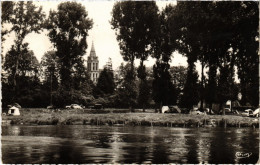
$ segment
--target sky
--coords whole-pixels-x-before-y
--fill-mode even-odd
[[[90,1],[76,1],[85,6],[89,18],[93,19],[93,28],[89,31],[89,35],[87,38],[88,47],[84,56],[85,60],[89,54],[91,47],[92,40],[96,51],[96,54],[99,58],[99,65],[101,70],[108,60],[109,57],[112,58],[113,69],[116,69],[123,61],[120,51],[118,43],[116,39],[115,31],[111,27],[110,22],[112,9],[115,1]],[[34,53],[38,60],[40,61],[45,52],[49,51],[54,49],[47,35],[47,31],[45,30],[39,34],[33,33],[27,35],[24,42],[29,42],[29,47]],[[48,17],[49,10],[57,10],[57,7],[60,2],[54,1],[43,1],[39,2],[34,2],[34,4],[38,6],[42,6],[43,10]],[[176,53],[173,53],[171,64],[171,66],[176,66],[180,65],[187,66],[187,59],[180,54]],[[6,39],[3,44],[3,54],[5,55],[7,51],[12,47],[15,36],[14,32],[8,35],[10,36],[5,37]],[[156,1],[156,3],[161,11],[167,4],[176,4],[176,1]],[[147,66],[153,66],[155,60],[149,57],[145,64]],[[140,65],[139,64],[138,60],[135,61],[136,65]]]

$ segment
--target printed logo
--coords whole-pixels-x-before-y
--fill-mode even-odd
[[[236,157],[239,158],[246,158],[251,156],[252,155],[251,151],[250,153],[240,152],[236,152]]]

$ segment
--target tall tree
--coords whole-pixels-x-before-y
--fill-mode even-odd
[[[174,8],[173,6],[166,6],[166,8],[161,12],[159,16],[159,20],[157,25],[154,25],[157,27],[156,38],[153,43],[152,45],[153,51],[153,56],[156,60],[156,63],[153,68],[153,73],[154,77],[153,84],[153,98],[155,102],[159,105],[161,110],[162,105],[165,105],[176,104],[176,100],[177,100],[175,88],[171,79],[171,76],[169,71],[170,67],[169,63],[171,58],[172,53],[174,50],[175,41],[171,40],[170,37],[170,31],[169,18],[171,15]]]
[[[12,51],[16,51],[14,55],[17,56],[14,58],[15,62],[15,67],[13,71],[13,86],[15,92],[16,90],[16,82],[18,73],[18,69],[20,61],[23,57],[22,56],[23,47],[27,46],[24,42],[25,37],[30,33],[33,32],[38,33],[42,30],[42,26],[45,15],[44,14],[41,7],[37,7],[32,3],[34,2],[27,2],[19,1],[21,2],[16,2],[13,7],[13,12],[9,12],[12,14],[6,19],[8,19],[11,25],[12,26],[10,31],[11,31],[15,32],[16,36],[15,40],[15,44]],[[11,6],[10,3],[9,6]]]
[[[180,106],[182,107],[189,108],[189,109],[193,108],[193,105],[197,105],[197,104],[199,101],[199,90],[198,75],[197,70],[196,72],[195,67],[189,65],[187,73],[186,82],[183,89],[183,94],[181,95],[180,102]]]
[[[196,26],[202,24],[202,22],[199,18],[200,11],[198,8],[198,2],[189,2],[191,3],[183,2],[178,2],[176,6],[172,9],[171,15],[169,15],[169,27],[170,37],[171,41],[175,41],[175,47],[177,51],[187,57],[188,68],[187,69],[187,76],[180,102],[181,106],[188,108],[191,108],[192,106],[197,104],[198,100],[198,76],[196,72],[195,63],[199,58],[199,56],[202,57],[201,54],[202,47],[201,47],[199,39],[200,38],[200,27]],[[202,73],[202,84],[204,83],[203,78],[204,80],[204,76]],[[194,19],[194,14],[196,16]]]
[[[146,99],[149,93],[148,89],[144,88],[147,84],[145,69],[144,61],[148,58],[149,53],[151,53],[151,43],[153,39],[156,32],[156,26],[153,25],[156,24],[158,17],[158,7],[154,1],[147,2],[133,1],[127,1],[123,2],[117,2],[114,6],[112,13],[112,18],[111,22],[112,28],[116,30],[117,40],[118,40],[122,55],[125,61],[129,61],[131,65],[131,73],[134,69],[134,59],[140,59],[140,65],[138,69],[137,77],[141,80],[139,88],[139,101],[143,103],[143,109],[148,100]],[[134,78],[132,76],[132,81]]]
[[[139,86],[138,102],[141,107],[143,108],[143,112],[144,112],[146,107],[148,104],[150,93],[150,89],[147,78],[147,74],[146,71],[145,66],[139,66],[138,68],[138,72],[140,80],[141,80]]]
[[[61,84],[65,89],[70,90],[72,87],[72,69],[76,62],[77,63],[80,57],[84,55],[87,47],[87,43],[86,41],[88,34],[88,30],[92,29],[92,24],[93,24],[92,20],[88,18],[88,14],[85,9],[81,4],[74,2],[63,2],[58,5],[57,11],[50,11],[49,17],[46,23],[46,27],[49,31],[48,35],[55,48],[57,49],[56,54],[59,59],[60,69],[60,74]]]
[[[80,78],[84,72],[82,72],[83,60],[81,57],[84,55],[87,48],[87,44],[86,40],[88,35],[88,31],[92,28],[93,22],[92,20],[88,18],[88,14],[84,7],[80,4],[75,2],[63,2],[58,5],[57,11],[50,11],[49,17],[46,22],[46,27],[49,31],[48,35],[51,41],[56,49],[56,55],[58,59],[59,66],[60,88],[58,91],[57,97],[55,102],[60,106],[64,106],[64,104],[72,103],[73,101],[78,100],[76,97],[81,97],[80,91],[74,91],[74,85],[76,86],[75,90],[79,90],[75,84],[74,78]],[[64,97],[64,101],[59,101],[59,97]]]
[[[171,23],[171,33],[172,39],[177,41],[177,47],[179,52],[187,55],[189,67],[198,59],[199,59],[202,64],[202,73],[201,89],[204,89],[205,79],[203,68],[207,66],[209,70],[208,74],[209,80],[207,88],[207,101],[211,104],[216,101],[216,82],[216,76],[217,68],[227,73],[226,75],[230,75],[228,86],[224,81],[218,81],[229,89],[228,91],[234,87],[234,68],[236,64],[238,67],[241,83],[247,82],[251,79],[240,71],[251,70],[256,75],[251,77],[256,77],[257,72],[256,65],[258,59],[257,55],[258,31],[257,29],[258,25],[258,5],[254,2],[228,2],[230,3],[222,2],[178,2],[175,12],[173,15]],[[200,92],[202,97],[205,92]],[[201,104],[204,99],[201,97]],[[258,82],[257,77],[254,82]],[[224,67],[228,71],[224,71]],[[249,94],[243,94],[246,96]]]
[[[233,25],[234,32],[233,30],[232,45],[233,51],[235,52],[237,57],[235,63],[237,67],[238,71],[238,78],[240,79],[242,98],[242,104],[250,103],[251,105],[255,106],[259,105],[259,63],[259,2],[246,2],[237,2],[237,8],[233,12],[233,21],[234,27]]]
[[[154,1],[146,2],[124,1],[126,2],[117,2],[114,6],[112,12],[112,16],[111,23],[112,27],[116,32],[117,37],[123,58],[125,61],[129,61],[131,65],[131,70],[133,70],[134,65],[134,61],[137,57],[139,59],[142,67],[143,63],[147,58],[151,50],[148,46],[151,44],[151,40],[154,36],[155,31],[157,26],[154,26],[154,22],[157,22],[158,8]]]

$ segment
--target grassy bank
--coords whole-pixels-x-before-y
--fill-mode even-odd
[[[35,125],[130,125],[134,126],[138,125],[145,126],[157,126],[180,127],[209,127],[213,126],[220,127],[252,127],[259,128],[259,120],[255,118],[244,117],[231,115],[224,116],[220,115],[201,115],[179,114],[166,114],[150,113],[155,111],[153,110],[147,110],[146,113],[142,113],[141,110],[138,110],[134,113],[130,113],[129,110],[124,109],[96,110],[60,110],[34,109],[21,109],[21,116],[2,116],[2,120],[9,120],[12,124]]]

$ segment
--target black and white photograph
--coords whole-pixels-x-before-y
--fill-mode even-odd
[[[0,164],[255,164],[259,163],[259,111],[260,107],[259,44],[259,1],[110,1],[106,0],[70,1],[3,1],[1,3],[1,153]]]

